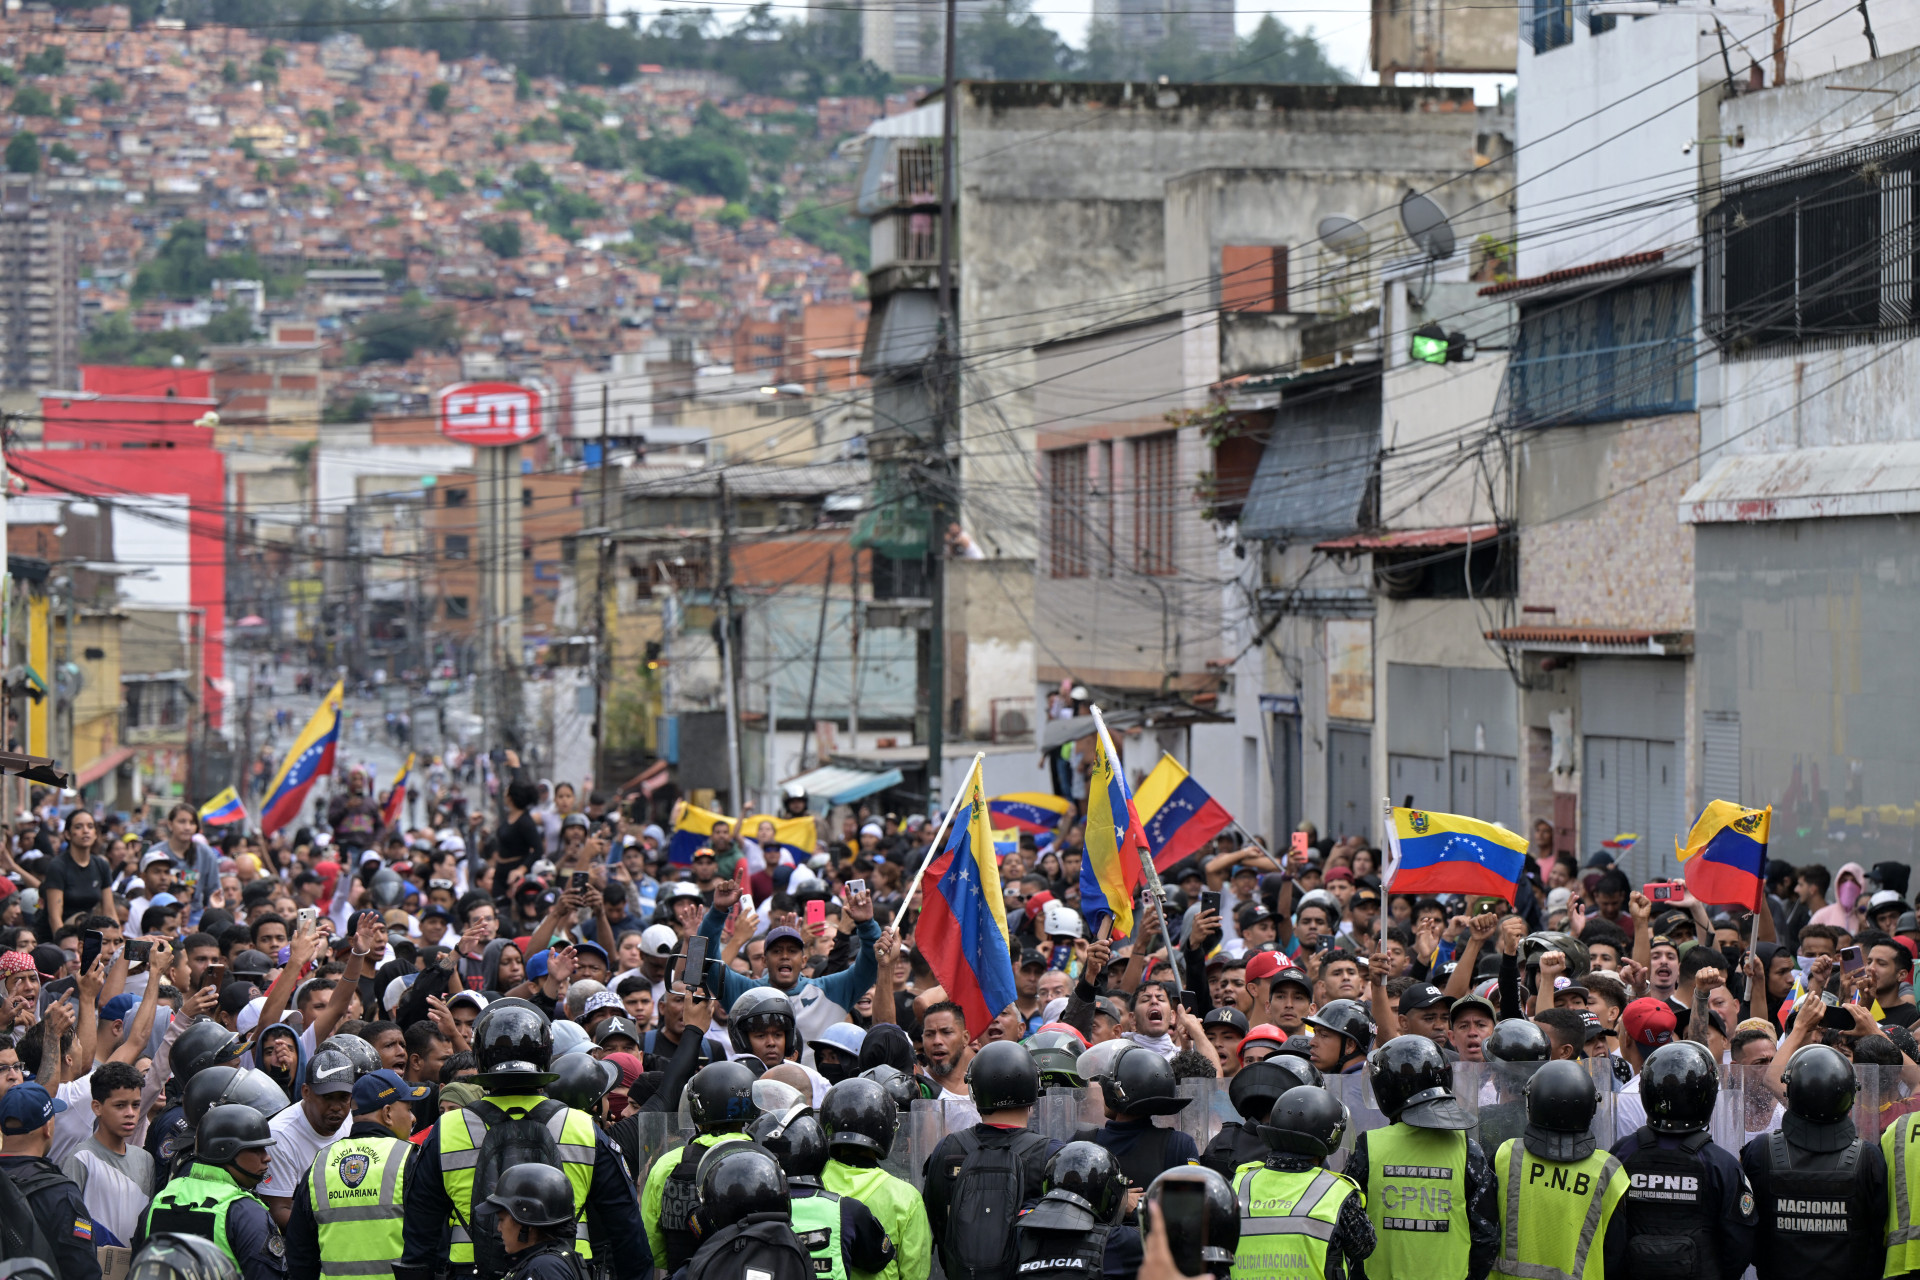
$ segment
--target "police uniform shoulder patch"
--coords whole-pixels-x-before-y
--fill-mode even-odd
[[[343,1183],[350,1189],[357,1189],[364,1181],[370,1169],[370,1157],[364,1153],[353,1153],[344,1157],[337,1168]]]
[[[1740,1202],[1740,1213],[1743,1218],[1750,1218],[1754,1216],[1755,1210],[1755,1203],[1753,1195],[1750,1190],[1743,1192]]]
[[[276,1259],[281,1259],[285,1258],[286,1248],[284,1238],[278,1230],[272,1230],[269,1234],[266,1246],[268,1253]]]

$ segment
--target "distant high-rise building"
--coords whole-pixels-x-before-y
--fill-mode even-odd
[[[24,175],[8,175],[0,180],[0,390],[37,392],[78,386],[79,318],[77,254],[71,229],[34,181]]]
[[[1233,52],[1236,38],[1234,0],[1094,0],[1093,20],[1108,24],[1114,31],[1122,49],[1136,49],[1161,43],[1177,36],[1189,42],[1196,51],[1216,54]]]
[[[939,0],[881,0],[862,9],[862,58],[887,72],[901,77],[939,79],[944,72],[944,4]],[[992,0],[958,0],[956,21],[962,26],[977,22]]]

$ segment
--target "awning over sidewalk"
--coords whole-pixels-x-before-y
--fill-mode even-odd
[[[80,770],[76,776],[73,785],[77,788],[82,788],[100,779],[134,756],[135,748],[128,746],[120,746],[109,750]]]
[[[1437,549],[1491,541],[1501,533],[1500,526],[1491,524],[1354,535],[1316,543],[1317,551],[1385,551]]]
[[[1512,649],[1523,651],[1611,656],[1669,656],[1692,652],[1693,636],[1689,631],[1663,632],[1644,630],[1573,626],[1519,626],[1499,629],[1486,633],[1488,639]]]
[[[829,805],[850,804],[900,784],[904,781],[902,771],[896,768],[879,771],[857,769],[843,766],[830,765],[820,767],[789,780],[783,786],[800,786],[809,797],[824,799]]]
[[[1920,441],[1796,449],[1786,452],[1722,456],[1680,499],[1678,517],[1683,524],[1744,523],[1920,513]]]

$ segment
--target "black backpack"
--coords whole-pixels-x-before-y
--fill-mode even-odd
[[[30,1257],[40,1260],[56,1275],[60,1274],[59,1264],[52,1245],[39,1226],[27,1196],[47,1187],[71,1180],[50,1164],[15,1160],[8,1169],[0,1168],[0,1260],[11,1261]]]
[[[686,1280],[815,1280],[813,1260],[798,1240],[787,1213],[755,1213],[717,1232],[697,1250],[687,1265]]]
[[[514,1260],[506,1253],[499,1235],[497,1210],[486,1202],[505,1170],[531,1162],[562,1169],[558,1140],[570,1108],[554,1099],[543,1100],[530,1111],[517,1117],[484,1098],[464,1111],[480,1118],[486,1133],[478,1148],[473,1187],[473,1221],[467,1226],[474,1244],[476,1269],[479,1275],[506,1275],[514,1269]]]
[[[1028,1131],[1016,1133],[1007,1145],[983,1146],[972,1129],[951,1135],[960,1152],[952,1177],[946,1227],[939,1249],[947,1280],[1004,1280],[1013,1275],[1019,1257],[1015,1227],[1028,1194],[1025,1171],[1029,1152],[1048,1143],[1044,1136]]]

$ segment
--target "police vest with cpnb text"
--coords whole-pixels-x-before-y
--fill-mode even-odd
[[[1341,1205],[1359,1189],[1349,1180],[1328,1170],[1286,1171],[1262,1168],[1245,1171],[1235,1185],[1242,1220],[1240,1237],[1232,1265],[1233,1280],[1324,1280],[1329,1244],[1336,1231]]]
[[[354,1277],[390,1275],[402,1248],[405,1167],[414,1147],[396,1138],[369,1136],[341,1139],[324,1148],[312,1165],[309,1188],[321,1259],[321,1280],[350,1280]]]
[[[1618,1158],[1598,1149],[1584,1159],[1564,1162],[1547,1160],[1525,1151],[1523,1140],[1511,1139],[1502,1146],[1495,1161],[1501,1222],[1501,1245],[1490,1274],[1520,1280],[1600,1280],[1604,1271],[1604,1238],[1614,1212],[1628,1190],[1628,1178]]]
[[[1638,1148],[1623,1162],[1630,1181],[1624,1218],[1629,1230],[1629,1253],[1637,1280],[1721,1280],[1718,1221],[1722,1211],[1703,1151],[1712,1140],[1705,1130],[1685,1136],[1675,1148],[1663,1148],[1655,1131],[1645,1126],[1638,1132]]]
[[[1365,1263],[1370,1280],[1446,1280],[1467,1275],[1471,1245],[1465,1178],[1468,1138],[1464,1132],[1419,1129],[1400,1122],[1367,1133],[1366,1208],[1376,1234],[1376,1247]]]

